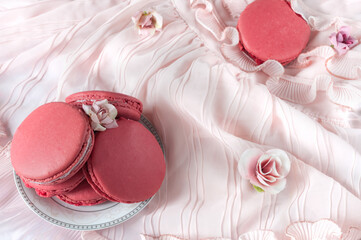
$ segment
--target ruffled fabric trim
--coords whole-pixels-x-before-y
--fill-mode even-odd
[[[353,109],[358,109],[360,107],[360,101],[357,101],[357,99],[361,99],[361,92],[358,88],[348,85],[335,84],[330,76],[324,75],[319,75],[312,79],[302,79],[288,75],[284,75],[279,78],[271,78],[265,83],[270,92],[279,97],[286,100],[302,104],[308,104],[313,102],[316,98],[318,91],[324,91],[329,98],[333,103],[352,108]]]
[[[335,77],[345,80],[355,80],[361,78],[361,56],[360,52],[355,50],[351,50],[346,54],[342,56],[337,55],[335,51],[329,46],[322,46],[314,48],[313,50],[300,54],[297,59],[288,65],[288,68],[304,68],[308,66],[312,63],[314,59],[319,58],[325,59],[325,67],[329,74]]]
[[[341,238],[342,233],[340,227],[332,221],[326,220],[322,220],[313,223],[311,222],[301,222],[293,224],[287,228],[286,233],[292,240],[306,240],[310,239],[327,240],[336,240]]]
[[[342,233],[341,229],[337,224],[330,220],[324,219],[314,222],[297,222],[292,224],[287,227],[285,234],[289,239],[294,240],[355,240],[359,240],[361,236],[361,230],[357,228],[352,227],[346,233]],[[245,233],[239,236],[238,240],[275,240],[279,239],[274,232],[267,230],[257,230]],[[152,236],[146,235],[141,234],[141,239],[144,240],[187,240],[173,235]],[[231,240],[228,238],[203,238],[203,240]]]
[[[335,51],[329,46],[321,46],[307,52],[299,55],[298,58],[288,65],[287,68],[304,68],[310,65],[315,58],[320,57],[325,59],[325,67],[332,76],[324,75],[317,75],[312,79],[298,78],[284,74],[286,69],[278,62],[273,60],[269,60],[260,65],[256,65],[252,59],[239,49],[239,35],[237,29],[233,27],[222,27],[214,11],[212,3],[207,0],[190,0],[191,7],[195,9],[195,15],[196,21],[211,33],[221,44],[220,49],[224,58],[246,72],[253,72],[262,71],[271,77],[265,83],[271,93],[283,99],[300,104],[307,104],[311,103],[316,99],[318,91],[326,92],[326,94],[333,103],[356,110],[360,108],[360,103],[361,92],[358,88],[338,82],[335,82],[331,76],[349,80],[361,78],[361,53],[352,50],[343,56],[336,56]],[[311,25],[313,29],[321,31],[326,29],[335,24],[344,24],[346,20],[342,21],[338,18],[331,19],[327,16],[314,17],[315,13],[300,1],[296,0],[291,0],[292,8],[306,19]],[[224,6],[230,13],[233,18],[238,17],[240,13],[247,5],[246,1],[223,0]]]
[[[222,1],[225,8],[232,17],[234,19],[238,19],[242,11],[246,8],[248,4],[246,1],[238,0],[224,0]]]
[[[350,228],[347,233],[344,234],[342,238],[342,240],[353,240],[357,239],[357,240],[361,239],[361,230],[357,228]]]
[[[325,66],[328,72],[332,75],[341,79],[348,80],[353,80],[360,79],[361,77],[361,53],[357,51],[350,50],[346,55],[342,56],[340,56],[336,55],[332,57],[327,59],[325,63]]]
[[[359,99],[361,99],[361,90],[349,84],[347,85],[341,82],[336,82],[328,75],[316,75],[313,79],[299,78],[284,74],[283,76],[277,78],[271,77],[266,83],[266,85],[270,91],[270,92],[283,99],[300,104],[307,104],[312,102],[315,100],[318,91],[324,91],[329,98],[333,103],[352,108],[353,109],[357,109],[361,107]],[[361,78],[361,57],[360,55],[348,54],[343,57],[335,56],[334,50],[328,46],[321,46],[300,55],[294,62],[289,65],[290,68],[300,68],[307,67],[313,60],[315,58],[319,57],[331,60],[329,64],[326,60],[326,69],[333,75],[332,71],[336,72],[341,69],[343,73],[348,73],[348,77],[357,78]],[[350,61],[344,58],[352,58],[357,60]],[[344,63],[341,66],[339,63],[340,61]],[[349,69],[351,71],[345,71],[345,69]],[[342,58],[346,60],[339,60]],[[337,59],[334,62],[333,59]]]

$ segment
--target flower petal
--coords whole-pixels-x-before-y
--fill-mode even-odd
[[[84,105],[83,103],[82,107],[84,111],[87,115],[89,115],[91,111],[91,106],[89,105]]]
[[[114,105],[110,104],[105,104],[105,108],[107,108],[109,112],[108,114],[111,119],[115,119],[118,113],[116,107]]]
[[[346,34],[344,35],[350,36],[350,35],[352,28],[351,26],[342,26],[339,30],[338,32],[341,33]]]
[[[349,49],[358,44],[358,40],[350,36],[347,41],[348,41],[348,45]]]
[[[98,105],[100,107],[104,107],[107,103],[108,105],[108,100],[106,99],[98,101],[95,102],[97,106]]]
[[[266,180],[266,179],[263,178],[265,177],[260,174],[257,174],[257,178],[259,182],[259,183],[253,185],[261,186],[259,187],[263,188],[263,186],[270,186]]]
[[[97,114],[95,114],[95,113],[91,111],[89,114],[90,118],[91,118],[92,122],[99,124],[100,124],[100,122],[98,118]]]
[[[250,179],[252,176],[254,181],[256,177],[256,164],[257,166],[258,159],[263,153],[260,149],[254,148],[250,148],[252,149],[247,149],[241,156],[238,162],[238,170],[243,178],[248,179]]]
[[[339,55],[343,55],[348,52],[349,48],[346,44],[342,43],[338,43],[338,44],[335,48],[335,49],[338,53]]]
[[[100,107],[97,102],[93,102],[92,106],[92,110],[96,113],[100,110]]]
[[[142,16],[139,21],[139,23],[138,23],[141,28],[146,27],[144,26],[150,27],[152,24],[152,14],[150,13],[146,15],[142,15]]]
[[[338,32],[336,35],[336,39],[338,43],[341,42],[343,42],[344,38],[342,33]]]
[[[286,186],[287,181],[286,180],[285,178],[281,179],[280,179],[273,184],[266,188],[262,188],[267,192],[268,192],[272,194],[277,194],[283,190]]]
[[[329,38],[330,41],[333,46],[336,46],[337,45],[336,34],[337,33],[334,33],[330,35]]]
[[[153,11],[152,14],[155,20],[155,27],[157,31],[160,31],[162,29],[163,23],[163,18],[160,14],[155,11]]]
[[[93,130],[96,131],[104,131],[107,129],[105,128],[98,123],[92,122],[91,125]]]
[[[101,124],[105,126],[107,124],[109,124],[113,122],[115,120],[113,119],[112,119],[108,116],[105,117],[105,118],[100,121],[100,125]]]
[[[268,158],[261,160],[263,156],[259,159],[258,164],[258,168],[257,168],[260,174],[261,173],[263,175],[270,174],[272,170],[273,161],[272,160],[271,156],[265,155],[270,158],[266,159]]]
[[[116,121],[114,119],[111,123],[104,125],[107,129],[114,128],[118,127],[118,125]]]
[[[291,164],[291,162],[287,153],[284,151],[280,149],[270,149],[272,150],[268,150],[266,153],[274,156],[278,156],[276,157],[281,160],[282,164],[281,172],[278,173],[284,177],[287,176],[290,170]]]
[[[275,177],[271,175],[265,175],[264,177],[263,175],[263,179],[268,183],[271,184],[277,181],[279,178]]]

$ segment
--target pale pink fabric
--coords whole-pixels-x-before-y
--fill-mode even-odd
[[[9,140],[9,135],[8,137],[7,131],[5,127],[4,122],[3,124],[0,120],[0,147],[4,146]]]
[[[106,0],[78,1],[54,0],[44,1],[19,1],[1,1],[0,6],[0,119],[12,135],[26,116],[39,105],[56,100],[64,100],[67,95],[80,91],[96,89],[121,92],[135,96],[143,102],[145,115],[156,127],[165,145],[167,162],[167,173],[162,187],[150,204],[141,213],[124,224],[92,234],[63,229],[45,222],[29,210],[18,195],[13,180],[8,146],[0,153],[0,236],[4,239],[98,239],[99,235],[107,239],[141,239],[140,234],[155,236],[167,235],[187,239],[217,238],[236,239],[242,236],[251,236],[253,231],[269,231],[278,239],[291,239],[285,236],[293,229],[286,227],[299,222],[315,223],[323,219],[332,221],[342,233],[349,233],[349,239],[357,239],[361,223],[361,157],[360,44],[341,57],[335,57],[333,49],[328,46],[328,37],[338,26],[352,25],[356,39],[361,37],[360,12],[361,1],[347,0],[308,1],[292,0],[292,7],[306,18],[313,30],[309,45],[296,61],[285,67],[275,62],[269,61],[258,67],[236,50],[237,36],[234,28],[237,21],[237,14],[251,1],[239,0],[202,0],[114,1]],[[276,195],[257,193],[247,180],[242,180],[237,170],[237,162],[243,152],[250,148],[259,148],[265,151],[274,148],[282,149],[292,155],[292,163],[285,190]],[[130,19],[138,10],[153,8],[164,17],[163,30],[150,37],[139,36]],[[339,4],[346,7],[339,18]],[[313,227],[304,227],[309,232]]]

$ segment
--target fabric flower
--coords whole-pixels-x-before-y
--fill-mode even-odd
[[[340,28],[340,30],[336,33],[332,33],[329,37],[329,39],[332,45],[330,46],[332,47],[337,51],[339,55],[342,55],[346,53],[347,51],[358,43],[358,40],[357,40],[351,36],[350,37],[351,27],[347,26],[344,26]]]
[[[291,163],[287,153],[281,150],[277,149],[272,149],[265,152],[259,149],[252,148],[247,150],[242,154],[240,159],[238,163],[238,169],[241,175],[244,179],[248,179],[256,190],[260,192],[266,191],[272,194],[277,194],[285,188],[286,184],[286,177],[290,171],[290,167]]]
[[[134,22],[135,26],[138,30],[138,33],[146,36],[154,34],[157,31],[161,31],[163,24],[163,20],[162,16],[155,11],[153,10],[148,10],[150,11],[137,12],[137,14],[136,15],[132,17],[132,21]]]
[[[117,110],[114,105],[110,104],[109,104],[107,99],[103,100],[94,102],[91,106],[89,105],[84,105],[83,103],[82,107],[85,113],[90,116],[91,120],[91,125],[94,131],[104,131],[108,128],[114,128],[118,127],[115,117],[117,116]]]

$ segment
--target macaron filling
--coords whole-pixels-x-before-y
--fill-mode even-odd
[[[85,149],[80,157],[78,162],[75,165],[62,175],[57,178],[51,180],[46,182],[39,182],[30,180],[26,180],[29,182],[41,185],[44,184],[50,184],[57,181],[61,180],[68,177],[69,175],[81,166],[84,164],[87,159],[86,155],[87,156],[91,147],[93,139],[92,134],[89,134],[89,135]]]
[[[54,189],[46,189],[34,188],[36,193],[40,196],[43,197],[51,197],[55,195],[63,194],[64,193],[72,190],[82,182],[85,178],[84,176],[78,180],[72,185],[64,188]],[[59,184],[57,185],[52,185],[55,186],[61,185]]]

